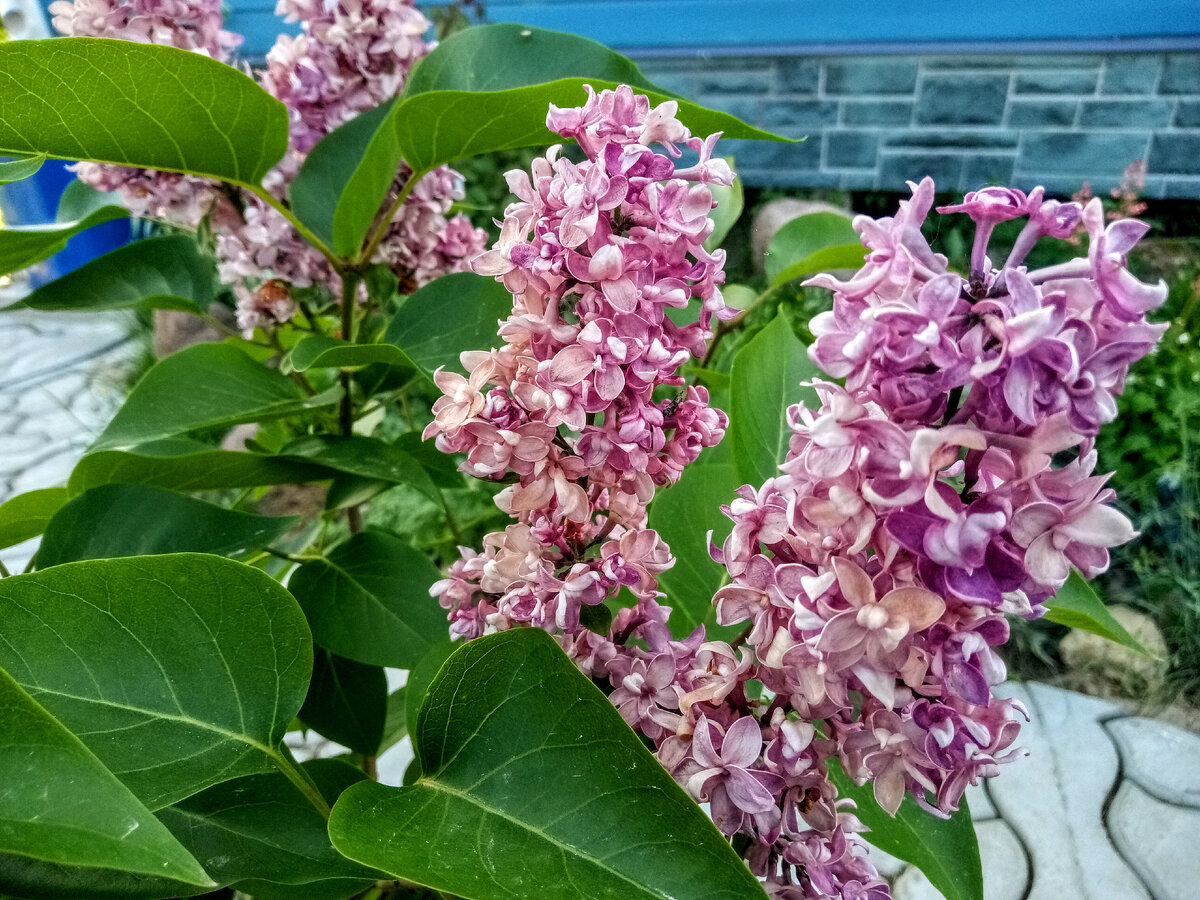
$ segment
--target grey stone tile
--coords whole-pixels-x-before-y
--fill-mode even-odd
[[[1024,100],[1012,99],[1008,105],[1008,126],[1016,128],[1041,128],[1046,127],[1059,128],[1073,125],[1079,106],[1079,101],[1074,99]]]
[[[809,58],[784,58],[779,61],[777,67],[777,80],[778,88],[781,93],[814,94],[818,91],[820,75],[820,64],[818,60]]]
[[[842,100],[842,123],[848,125],[908,125],[911,121],[914,104],[909,100]]]
[[[984,900],[1024,900],[1030,877],[1028,859],[1019,839],[1010,827],[1001,820],[976,823],[976,833],[979,844],[984,886]],[[918,869],[909,866],[896,880],[893,892],[894,900],[941,900],[942,896]]]
[[[1168,54],[1164,62],[1158,90],[1163,94],[1193,94],[1200,95],[1200,53]]]
[[[794,143],[758,141],[729,141],[724,148],[725,153],[734,155],[737,160],[739,174],[744,177],[744,170],[759,169],[769,169],[781,172],[788,170],[803,170],[814,171],[820,168],[821,142],[819,136]]]
[[[837,123],[838,107],[835,101],[811,99],[812,100],[765,100],[762,104],[762,119],[771,129],[790,128],[817,129]]]
[[[1111,55],[1105,58],[1099,91],[1103,94],[1129,95],[1134,94],[1149,94],[1154,91],[1159,75],[1162,58],[1154,54],[1131,54],[1127,55]]]
[[[824,63],[825,77],[825,93],[831,95],[848,94],[895,95],[912,93],[916,85],[918,66],[914,59],[873,59],[865,57],[845,59],[830,60]]]
[[[1098,177],[1109,171],[1118,175],[1133,160],[1146,158],[1147,135],[1127,132],[1099,131],[1083,133],[1026,133],[1016,169],[1036,173],[1077,175],[1085,177]],[[1151,163],[1151,170],[1158,171]]]
[[[1001,818],[1010,824],[1032,856],[1034,877],[1031,900],[1099,900],[1103,898],[1149,900],[1150,894],[1113,846],[1100,818],[1105,800],[1118,775],[1118,754],[1099,719],[1121,714],[1119,707],[1107,702],[1047,686],[1007,684],[1008,694],[1024,700],[1032,721],[1023,726],[1017,745],[1029,748],[1030,756],[1004,766],[999,776],[988,783],[988,791]]]
[[[1200,737],[1164,722],[1138,717],[1126,717],[1107,723],[1106,727],[1120,748],[1125,776],[1155,797],[1169,802],[1186,804],[1200,809]]]
[[[770,68],[766,65],[754,68],[740,69],[723,64],[719,65],[706,66],[696,72],[695,87],[698,94],[753,94],[766,95],[770,90],[772,77]]]
[[[1200,100],[1180,99],[1177,103],[1176,113],[1173,123],[1177,128],[1200,128]]]
[[[999,125],[1003,118],[1009,83],[1008,75],[959,74],[926,76],[921,81],[914,118],[917,124],[971,125],[976,124]]]
[[[1149,172],[1167,174],[1200,175],[1200,132],[1175,134],[1155,134],[1152,139],[1147,163]]]
[[[702,105],[728,113],[750,123],[764,123],[767,128],[772,128],[779,123],[769,120],[762,120],[762,101],[755,96],[692,94],[696,102]]]
[[[875,169],[877,163],[880,133],[871,131],[827,131],[824,136],[826,144],[825,153],[825,166],[833,168]]]
[[[974,129],[954,129],[944,128],[903,131],[888,131],[884,133],[884,146],[888,149],[905,148],[971,150],[1015,150],[1020,137],[1014,132],[995,129],[978,128]]]
[[[1174,198],[1181,198],[1200,199],[1200,177],[1194,178],[1180,178],[1166,178],[1162,196]]]
[[[952,153],[884,152],[881,156],[881,166],[878,184],[879,189],[900,192],[906,191],[906,180],[918,181],[927,175],[934,178],[939,190],[951,191],[961,189],[964,161],[961,155]]]
[[[1100,72],[1096,69],[1023,71],[1017,74],[1014,89],[1017,94],[1091,94],[1096,90]]]
[[[1167,126],[1172,119],[1173,103],[1169,100],[1149,98],[1142,98],[1135,100],[1116,100],[1082,101],[1079,124],[1083,128],[1106,127],[1129,128],[1154,128]]]
[[[964,189],[971,190],[990,185],[1008,185],[1012,180],[1015,162],[1015,154],[978,154],[966,157],[963,179]]]
[[[1129,780],[1121,784],[1109,810],[1107,821],[1114,843],[1150,888],[1156,900],[1195,900],[1200,882],[1200,855],[1197,851],[1200,828],[1200,810],[1162,803]]]
[[[1013,53],[981,54],[956,52],[952,54],[923,56],[920,62],[925,69],[1006,69],[1033,68],[1040,69],[1097,67],[1102,64],[1104,57],[1098,54],[1079,54],[1065,53],[1045,54]]]

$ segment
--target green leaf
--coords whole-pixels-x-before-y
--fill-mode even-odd
[[[224,508],[159,487],[125,484],[114,484],[98,486],[70,500],[57,512],[47,526],[36,559],[40,569],[80,560],[123,557],[192,551],[222,555],[240,555],[272,543],[296,525],[300,518],[254,515]]]
[[[191,173],[256,187],[287,148],[288,122],[286,108],[241,71],[203,55],[174,47],[83,37],[10,42],[0,46],[0,153],[39,154],[62,159],[84,160]]]
[[[23,269],[51,256],[65,248],[70,238],[91,227],[115,219],[128,217],[128,211],[120,207],[106,206],[92,212],[83,218],[73,222],[0,230],[0,276]],[[0,52],[8,45],[0,45]],[[0,110],[4,100],[0,97]]]
[[[731,376],[731,436],[733,459],[741,482],[757,486],[778,474],[778,466],[785,458],[791,433],[786,423],[784,412],[788,406],[802,400],[812,407],[816,404],[815,393],[811,388],[802,388],[800,382],[821,374],[808,358],[805,347],[794,335],[787,317],[781,313],[740,349],[734,357]]]
[[[513,298],[503,285],[492,278],[469,273],[453,273],[436,279],[409,296],[389,324],[383,341],[400,348],[428,376],[441,365],[460,371],[459,354],[466,350],[487,350],[498,345],[497,324],[512,313]]]
[[[61,865],[97,868],[167,877],[202,887],[215,886],[204,870],[155,817],[76,737],[28,694],[6,671],[0,669],[0,838],[0,852]]]
[[[836,761],[830,761],[829,773],[841,796],[853,799],[858,806],[853,812],[870,830],[862,835],[869,843],[890,854],[915,865],[947,900],[983,900],[983,877],[977,840],[966,799],[961,800],[959,809],[946,821],[919,808],[911,798],[906,796],[894,818],[880,807],[870,786],[857,786],[843,773]]]
[[[337,437],[309,436],[291,442],[280,451],[280,457],[304,461],[310,461],[335,470],[369,479],[384,481],[394,484],[410,484],[434,502],[441,504],[441,494],[421,462],[400,448],[377,439],[363,436]]]
[[[134,388],[126,402],[94,444],[91,450],[129,449],[148,442],[181,435],[190,431],[249,422],[259,422],[334,403],[341,396],[338,388],[313,397],[305,396],[296,384],[286,377],[261,365],[239,350],[222,343],[203,343],[186,348],[163,359],[150,369]]]
[[[15,159],[10,161],[0,162],[0,186],[23,180],[35,174],[45,162],[45,156],[38,155],[31,157]]]
[[[429,594],[429,587],[442,576],[427,557],[399,538],[382,531],[370,530],[354,535],[322,559],[306,563],[293,573],[288,584],[307,616],[315,642],[337,654],[364,664],[411,668],[434,643],[449,633],[445,613]]]
[[[637,738],[600,690],[575,668],[550,636],[538,629],[520,628],[471,641],[456,652],[436,676],[421,711],[413,745],[424,774],[411,786],[397,789],[367,781],[350,787],[335,804],[328,828],[335,847],[347,856],[405,879],[466,898],[542,896],[596,900],[603,898],[732,898],[765,897],[756,880],[716,828]]]
[[[1045,602],[1047,608],[1046,619],[1053,622],[1092,633],[1146,655],[1151,655],[1124,627],[1109,611],[1094,589],[1076,570],[1072,570],[1066,582],[1056,595]]]
[[[291,782],[278,773],[240,777],[217,785],[158,812],[158,817],[205,867],[215,881],[245,890],[241,883],[252,880],[284,885],[306,885],[334,878],[353,878],[362,883],[360,891],[381,875],[348,860],[332,849],[324,818]],[[313,760],[302,766],[331,805],[347,787],[366,777],[354,767],[337,760]]]
[[[0,549],[9,547],[41,534],[55,513],[68,499],[67,489],[55,487],[31,491],[14,497],[0,505]]]
[[[353,259],[360,253],[369,229],[397,175],[401,156],[389,118],[396,104],[395,97],[357,116],[323,137],[308,154],[300,171],[289,187],[289,198],[295,215],[344,258]]]
[[[54,221],[61,223],[79,220],[97,210],[107,206],[121,206],[121,194],[120,190],[102,191],[76,178],[66,185],[60,197]]]
[[[769,281],[776,283],[781,272],[789,266],[803,261],[818,251],[830,247],[853,244],[859,245],[859,237],[852,227],[851,217],[831,212],[816,212],[800,216],[786,223],[775,235],[770,242],[765,262],[766,273]],[[866,252],[859,246],[860,253]],[[861,265],[861,257],[856,265]]]
[[[383,735],[377,753],[381,755],[401,740],[408,735],[407,716],[407,684],[388,695],[387,700]]]
[[[715,530],[722,532],[713,536],[719,542],[728,529],[729,520],[718,509],[736,498],[735,491],[741,484],[732,465],[699,462],[687,468],[678,483],[666,489],[658,491],[649,510],[649,524],[669,545],[676,558],[675,566],[659,575],[659,589],[667,594],[666,604],[672,609],[668,624],[673,634],[682,640],[700,624],[707,625],[712,640],[725,639],[722,627],[714,625],[715,613],[712,598],[727,579],[725,569],[713,561],[709,554],[708,531]],[[727,630],[734,635],[739,628],[732,627]]]
[[[0,580],[0,621],[4,621],[4,640],[0,642],[0,666],[86,745],[148,808],[161,808],[228,778],[265,771],[280,757],[279,742],[302,704],[312,664],[311,638],[301,611],[286,590],[263,572],[223,558],[198,554],[176,555],[79,562]]]
[[[788,265],[776,274],[772,281],[772,287],[779,286],[808,275],[840,269],[857,269],[862,266],[867,250],[860,244],[846,244],[823,248],[798,261]]]
[[[713,231],[704,243],[704,248],[710,253],[719,248],[741,215],[744,209],[744,191],[741,179],[735,177],[732,186],[716,184],[709,185],[717,205],[710,214],[715,226]],[[729,161],[732,167],[734,161],[730,157]]]
[[[388,703],[387,680],[383,668],[363,664],[341,657],[321,648],[316,648],[313,672],[307,696],[298,716],[305,724],[325,737],[359,753],[370,756],[377,753],[382,740]]]
[[[405,689],[405,715],[407,731],[411,734],[416,734],[418,716],[430,686],[443,665],[455,650],[462,645],[444,637],[429,650],[410,670]]]
[[[414,369],[414,364],[403,351],[390,344],[358,344],[323,335],[305,335],[286,356],[282,368],[286,371],[306,371],[312,368],[343,368],[352,369],[374,364],[382,364],[407,369]]]
[[[72,496],[102,484],[115,483],[145,484],[180,491],[219,490],[254,486],[297,483],[325,480],[331,476],[329,470],[318,466],[256,453],[223,450],[186,438],[172,438],[134,446],[127,450],[101,450],[88,453],[77,464],[68,481],[68,490]]]
[[[218,283],[214,260],[201,252],[194,238],[186,235],[170,235],[141,240],[114,250],[33,291],[16,306],[44,310],[90,311],[131,308],[145,309],[160,308],[200,313],[215,299]]]

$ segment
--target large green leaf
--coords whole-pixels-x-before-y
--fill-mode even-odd
[[[359,753],[370,756],[377,753],[382,740],[388,705],[387,680],[382,667],[367,665],[343,658],[321,648],[316,648],[313,673],[307,696],[299,714],[305,724],[325,737]]]
[[[471,641],[456,652],[435,678],[421,711],[413,745],[424,774],[410,787],[397,788],[366,782],[350,787],[335,805],[329,826],[334,846],[347,856],[400,877],[471,900],[537,896],[561,898],[678,898],[744,898],[765,896],[748,869],[696,804],[683,792],[625,723],[600,690],[576,669],[549,635],[538,629],[516,629]]]
[[[392,344],[358,344],[323,335],[306,335],[288,353],[283,364],[284,370],[303,371],[313,368],[359,368],[375,364],[380,364],[411,369],[414,365],[405,353]]]
[[[79,562],[0,580],[0,619],[4,624],[4,639],[0,641],[0,664],[43,706],[74,733],[145,804],[155,810],[228,778],[267,771],[282,758],[278,745],[303,701],[312,663],[311,638],[302,613],[286,590],[263,572],[223,558],[198,554],[176,555]]]
[[[223,450],[186,438],[171,438],[138,445],[126,450],[101,450],[88,453],[77,464],[69,479],[68,490],[74,495],[103,484],[116,483],[146,484],[181,491],[217,490],[254,486],[320,481],[331,477],[331,471],[318,466],[257,453]]]
[[[444,612],[429,594],[429,587],[442,576],[427,557],[399,538],[382,531],[369,530],[353,536],[322,559],[306,563],[293,573],[288,584],[307,616],[315,641],[336,654],[367,664],[410,668],[449,630]]]
[[[441,503],[441,494],[422,463],[402,449],[375,438],[362,436],[340,437],[310,436],[292,442],[280,450],[280,457],[317,463],[330,469],[364,478],[396,484],[410,484],[427,497],[437,503]]]
[[[68,499],[67,489],[55,487],[31,491],[14,497],[0,505],[0,549],[7,548],[43,533],[51,518]]]
[[[840,269],[857,269],[861,267],[867,251],[862,245],[857,243],[824,247],[815,251],[808,256],[786,266],[776,274],[772,280],[773,287],[782,285],[799,278],[817,273]]]
[[[390,322],[383,340],[400,348],[418,366],[429,375],[440,365],[459,370],[459,354],[467,350],[487,350],[498,345],[497,324],[512,312],[513,299],[503,285],[492,278],[469,273],[453,273],[434,280],[410,296]]]
[[[51,256],[66,247],[70,238],[87,229],[111,220],[128,217],[128,211],[120,207],[104,206],[77,220],[47,225],[0,230],[0,275],[20,270]]]
[[[15,159],[10,161],[0,162],[0,185],[8,184],[28,178],[35,174],[45,162],[45,157],[40,155],[31,157]]]
[[[668,624],[675,637],[684,638],[700,624],[707,624],[711,639],[723,639],[722,627],[713,625],[716,611],[711,598],[727,579],[725,569],[713,561],[709,553],[708,533],[715,530],[718,543],[729,530],[729,520],[721,514],[720,507],[734,500],[736,490],[741,484],[732,465],[699,462],[687,468],[679,482],[668,488],[657,492],[649,511],[649,527],[657,531],[670,547],[676,559],[675,566],[659,575],[659,588],[667,594],[666,603],[672,610]]]
[[[169,877],[194,885],[214,886],[204,870],[155,817],[76,737],[28,694],[7,672],[0,668],[0,817],[0,852],[49,863]]]
[[[357,116],[324,137],[309,152],[301,169],[289,187],[289,198],[294,213],[341,256],[352,259],[359,254],[369,229],[398,173],[401,156],[394,129],[389,118],[396,104],[395,97]]]
[[[129,484],[112,484],[95,487],[67,502],[54,516],[46,528],[36,559],[40,569],[81,560],[136,556],[190,551],[232,556],[240,555],[272,543],[298,523],[298,517],[262,516],[231,510],[162,488]]]
[[[868,842],[894,856],[911,863],[921,870],[947,900],[983,900],[983,877],[977,840],[966,799],[961,800],[959,810],[948,819],[941,819],[918,807],[912,799],[906,797],[893,818],[876,803],[871,785],[856,786],[842,771],[836,762],[831,762],[829,769],[831,778],[837,786],[839,795],[853,799],[857,803],[854,813],[869,829],[863,836]]]
[[[740,480],[757,487],[778,474],[778,465],[784,461],[791,433],[784,419],[787,406],[803,400],[811,406],[816,404],[815,391],[801,387],[801,382],[821,374],[810,361],[805,347],[794,335],[787,317],[781,313],[761,331],[739,349],[733,360],[731,379],[731,436],[733,458]]]
[[[309,398],[290,379],[261,365],[236,348],[220,343],[202,343],[184,349],[162,360],[150,369],[134,388],[129,398],[94,444],[92,450],[129,449],[143,443],[180,435],[193,430],[251,422],[258,422],[337,402],[340,388]]]
[[[254,186],[284,154],[288,132],[286,108],[244,73],[201,54],[173,47],[82,37],[10,42],[0,46],[0,153],[39,154],[62,159],[85,160],[192,173]]]
[[[200,313],[215,298],[218,283],[214,260],[201,252],[195,239],[185,234],[149,238],[121,247],[95,259],[32,292],[18,305],[43,310],[87,311],[129,308],[164,308]]]
[[[770,242],[765,262],[766,276],[774,283],[781,280],[777,276],[789,266],[802,262],[820,250],[834,246],[855,245],[860,247],[860,253],[865,253],[859,242],[859,236],[852,226],[850,216],[832,212],[814,212],[793,219],[780,228]],[[861,265],[861,254],[858,262],[851,265]]]
[[[714,224],[714,230],[704,242],[704,248],[710,253],[718,249],[744,211],[744,191],[741,179],[735,177],[732,185],[728,186],[717,184],[709,185],[716,205],[710,214]],[[735,160],[729,157],[731,168]]]
[[[382,875],[343,858],[330,844],[325,819],[291,783],[278,773],[240,777],[212,787],[158,812],[159,818],[220,884],[232,884],[245,891],[244,882],[251,880],[284,885],[306,885],[334,878],[348,878],[356,880],[359,892]],[[315,760],[302,765],[330,805],[349,786],[365,778],[355,767],[336,760]]]
[[[1110,612],[1092,587],[1076,570],[1072,569],[1067,581],[1055,596],[1046,601],[1047,612],[1045,618],[1050,621],[1089,632],[1147,655],[1148,651],[1140,644]]]
[[[405,717],[407,730],[411,735],[416,733],[418,716],[430,686],[441,668],[454,651],[461,645],[446,637],[437,643],[411,668],[405,688]]]

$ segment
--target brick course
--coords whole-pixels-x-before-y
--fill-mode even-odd
[[[638,61],[650,80],[789,137],[808,139],[793,145],[729,141],[727,152],[736,154],[738,170],[748,185],[904,191],[904,181],[931,173],[944,191],[963,191],[1005,181],[1027,189],[1041,183],[1055,193],[1072,193],[1086,180],[1097,194],[1118,184],[1124,167],[1137,158],[1148,161],[1147,195],[1200,198],[1200,53],[1023,54],[1001,53],[983,55],[864,56],[645,58]]]

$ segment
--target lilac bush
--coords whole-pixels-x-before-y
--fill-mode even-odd
[[[833,290],[833,308],[813,319],[811,358],[832,380],[812,382],[819,405],[789,407],[790,447],[777,477],[743,488],[723,510],[733,531],[711,554],[730,577],[713,599],[719,625],[745,625],[734,642],[707,640],[702,626],[682,641],[672,638],[656,577],[675,562],[646,520],[645,505],[726,430],[725,414],[708,407],[705,389],[684,383],[679,367],[703,354],[713,317],[731,318],[720,296],[722,255],[702,251],[713,203],[704,182],[728,183],[730,174],[713,155],[715,140],[690,138],[668,103],[655,107],[623,88],[594,94],[580,110],[551,110],[548,127],[578,141],[588,159],[577,165],[551,152],[527,173],[507,174],[518,201],[507,208],[501,240],[474,265],[501,280],[514,296],[514,313],[501,327],[502,349],[462,355],[469,378],[441,372],[432,433],[443,451],[467,453],[464,472],[511,483],[496,500],[518,523],[486,538],[482,553],[468,548],[434,589],[459,638],[530,624],[552,632],[585,673],[612,683],[611,699],[627,722],[655,743],[660,760],[728,836],[749,836],[745,857],[775,897],[883,898],[888,892],[852,833],[863,829],[828,774],[833,760],[893,815],[906,795],[937,816],[955,812],[965,789],[1016,756],[1022,706],[993,692],[1006,676],[996,649],[1008,639],[1007,614],[1035,619],[1074,567],[1089,578],[1107,568],[1108,549],[1135,536],[1095,468],[1094,435],[1112,417],[1129,365],[1150,351],[1164,329],[1144,319],[1166,293],[1131,276],[1124,260],[1147,226],[1128,219],[1106,226],[1099,200],[1082,207],[1007,188],[985,188],[938,212],[971,216],[977,231],[967,278],[950,271],[922,234],[935,189],[926,177],[892,218],[853,220],[867,252],[863,267],[846,281],[822,274],[805,283]],[[1021,264],[1038,239],[1070,237],[1081,220],[1090,235],[1088,258],[1032,272]],[[1002,264],[987,255],[994,225],[1018,217],[1027,221]],[[637,599],[599,632],[580,611],[617,598],[624,587]],[[700,321],[680,329],[663,312],[694,297],[701,300]],[[676,169],[677,143],[699,153],[697,166]],[[658,385],[681,386],[678,395],[652,403]]]

